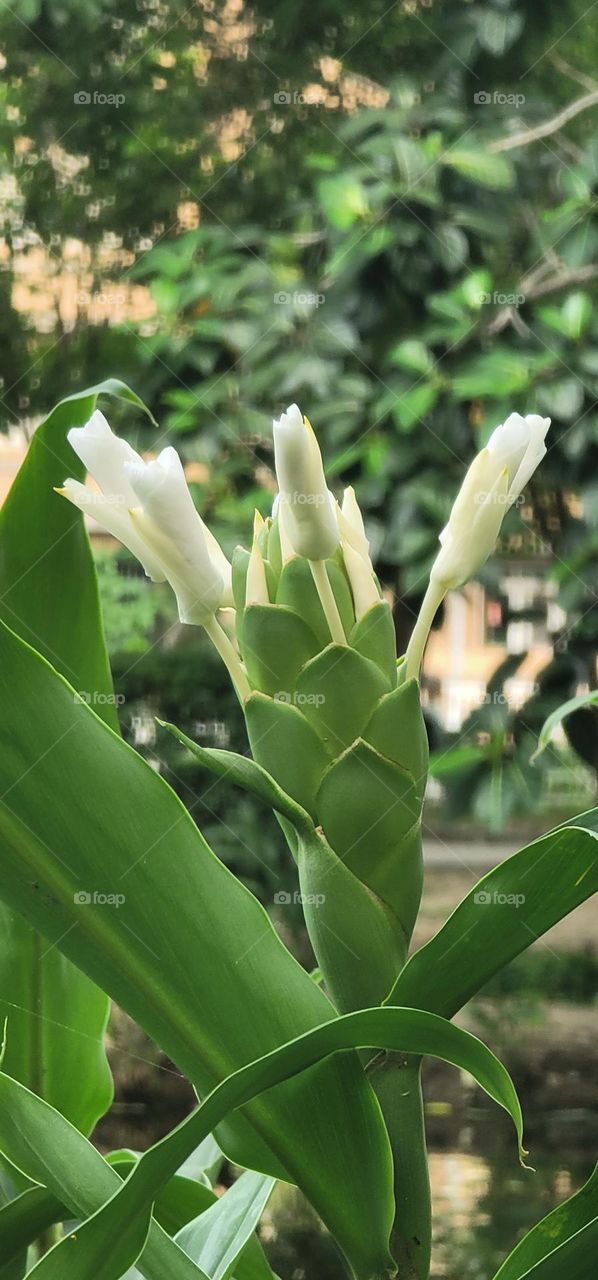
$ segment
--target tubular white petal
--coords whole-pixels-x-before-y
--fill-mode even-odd
[[[255,511],[253,541],[248,566],[246,582],[246,606],[255,605],[265,605],[270,604],[264,563],[258,540],[259,533],[264,523],[260,513]]]
[[[339,522],[343,539],[349,541],[354,548],[364,557],[369,557],[369,542],[366,535],[363,518],[353,487],[349,486],[344,491],[340,512],[341,518]]]
[[[106,495],[88,488],[74,479],[67,479],[57,492],[65,497],[85,514],[93,518],[113,536],[123,543],[141,563],[147,576],[156,582],[164,581],[167,575],[158,555],[149,548],[133,525],[127,508],[119,495]]]
[[[348,541],[343,539],[342,546],[344,561],[350,584],[354,603],[356,620],[359,621],[364,614],[375,604],[379,603],[380,595],[373,574],[373,570],[369,556],[365,559]]]
[[[168,447],[152,462],[127,463],[124,469],[142,508],[131,513],[135,526],[165,565],[167,576],[177,596],[181,621],[189,623],[200,623],[218,608],[223,598],[224,584],[222,576],[210,557],[202,523],[191,498],[180,459],[173,447]]]
[[[201,625],[218,610],[223,590],[222,580],[209,559],[204,540],[202,546],[197,542],[178,545],[141,507],[131,509],[129,514],[137,533],[163,563],[167,579],[175,593],[181,622],[188,624]]]
[[[133,462],[142,463],[142,459],[127,442],[114,434],[102,412],[97,409],[82,428],[72,428],[67,432],[67,437],[72,447],[89,472],[105,494],[119,495],[123,500],[125,508],[134,505],[134,495],[124,470],[125,463]]]
[[[206,523],[200,518],[201,524],[206,541],[210,558],[223,580],[223,592],[221,608],[234,608],[234,599],[232,589],[232,567],[216,538]]]
[[[275,462],[281,498],[287,506],[287,532],[295,553],[311,560],[322,560],[332,555],[340,543],[334,510],[327,488],[321,456],[315,435],[307,418],[303,419],[297,406],[292,404],[284,415],[273,423]]]

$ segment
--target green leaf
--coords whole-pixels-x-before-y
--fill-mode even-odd
[[[335,1015],[331,1004],[284,948],[262,907],[212,853],[176,795],[144,761],[105,726],[41,658],[2,626],[0,630],[0,688],[7,745],[0,759],[0,830],[4,839],[0,893],[126,1008],[191,1079],[202,1096],[233,1069]],[[390,1214],[390,1173],[387,1137],[376,1101],[355,1054],[318,1066],[309,1077],[289,1083],[225,1125],[222,1146],[238,1162],[299,1183],[356,1267],[377,1269],[385,1256]],[[77,902],[80,893],[108,895],[107,900]],[[351,1130],[344,1123],[351,1108]]]
[[[408,961],[389,997],[389,1003],[428,1008],[449,1017],[453,1016],[490,978],[578,905],[598,890],[598,836],[593,832],[569,825],[547,835],[527,846],[488,873],[462,901],[438,933]]]
[[[147,413],[141,400],[121,382],[110,380],[63,400],[37,428],[24,461],[0,513],[0,617],[25,640],[35,645],[113,727],[118,725],[107,658],[93,561],[81,514],[53,491],[69,474],[82,479],[85,471],[66,438],[68,428],[84,423],[94,411],[99,394],[126,399]],[[0,1016],[9,1018],[11,1029],[4,1067],[51,1102],[87,1133],[110,1105],[113,1085],[102,1042],[110,1005],[104,994],[17,914],[3,903],[0,909],[3,942],[0,951]]]
[[[47,1188],[49,1195],[66,1206],[71,1218],[86,1218],[110,1198],[123,1184],[121,1179],[86,1138],[57,1111],[4,1072],[0,1072],[0,1151],[31,1179]],[[152,1222],[147,1241],[139,1267],[148,1280],[203,1280],[208,1279],[156,1223]]]
[[[201,747],[174,725],[158,720],[159,724],[173,734],[195,757],[201,765],[217,777],[229,779],[257,798],[260,802],[282,814],[299,830],[307,829],[313,831],[313,824],[306,811],[292,799],[278,784],[265,768],[249,757],[221,749]]]
[[[534,762],[547,747],[556,729],[567,716],[582,707],[598,704],[598,689],[587,691],[568,700],[554,711],[545,721],[540,732],[537,747],[530,759],[530,763]]]
[[[504,1066],[480,1040],[443,1019],[423,1011],[388,1007],[351,1013],[315,1029],[241,1069],[221,1083],[198,1108],[169,1134],[142,1156],[126,1182],[77,1234],[82,1241],[85,1229],[92,1242],[88,1251],[92,1252],[95,1235],[101,1225],[105,1239],[118,1240],[118,1250],[111,1254],[112,1268],[101,1272],[102,1280],[118,1280],[123,1257],[127,1255],[133,1263],[135,1223],[139,1231],[149,1222],[149,1206],[162,1186],[169,1180],[187,1154],[231,1110],[292,1075],[315,1065],[322,1057],[350,1048],[390,1049],[396,1052],[434,1055],[470,1072],[481,1086],[511,1117],[515,1126],[522,1158],[522,1115],[515,1088]],[[78,1249],[80,1270],[73,1267],[73,1249],[67,1253],[68,1242],[62,1242],[54,1251],[70,1258],[70,1280],[87,1280],[85,1245]],[[372,1280],[372,1271],[355,1270],[358,1280]],[[127,1245],[121,1243],[124,1228],[133,1242]]]
[[[493,190],[508,190],[514,185],[515,173],[512,163],[502,154],[494,154],[480,146],[471,147],[457,146],[443,153],[440,158],[442,163],[455,169],[463,176],[483,187]]]
[[[598,1247],[598,1164],[582,1188],[533,1227],[516,1246],[495,1275],[494,1280],[544,1280],[591,1280],[595,1272],[596,1251]]]
[[[43,1186],[28,1187],[28,1188],[0,1209],[0,1240],[2,1247],[2,1263],[0,1267],[0,1278],[3,1273],[3,1266],[16,1260],[21,1253],[40,1235],[55,1223],[63,1221],[67,1214],[64,1204]]]
[[[404,430],[409,431],[419,422],[423,420],[428,412],[432,409],[438,398],[441,389],[432,383],[420,381],[399,394],[393,404],[392,413],[399,427]]]
[[[156,1200],[153,1210],[154,1219],[172,1237],[189,1222],[205,1212],[219,1199],[210,1187],[189,1177],[177,1174],[167,1183]],[[117,1172],[123,1181],[135,1166],[139,1158],[138,1153],[123,1151],[110,1152],[107,1161]]]
[[[250,1240],[273,1190],[276,1181],[261,1174],[248,1171],[240,1176],[229,1191],[221,1197],[199,1218],[185,1226],[177,1235],[176,1241],[192,1259],[213,1280],[227,1280],[233,1269],[237,1272],[237,1260]]]
[[[90,698],[113,728],[118,724],[114,703],[102,700],[112,687],[102,628],[93,563],[81,513],[52,490],[70,476],[83,480],[85,470],[65,437],[70,427],[84,424],[93,412],[99,395],[113,395],[129,401],[147,413],[144,404],[124,383],[111,379],[61,401],[34,433],[29,450],[0,513],[0,617],[25,640],[45,656],[83,695]]]
[[[421,339],[406,339],[393,346],[388,355],[389,363],[417,373],[425,374],[431,372],[434,367],[434,359],[430,350]]]

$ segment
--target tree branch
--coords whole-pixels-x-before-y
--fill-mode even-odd
[[[571,103],[550,120],[546,121],[534,128],[522,130],[517,133],[490,143],[488,149],[492,153],[499,153],[527,145],[557,132],[572,119],[580,113],[598,104],[598,88]]]

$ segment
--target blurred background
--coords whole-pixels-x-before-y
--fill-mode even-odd
[[[535,766],[529,764],[544,717],[567,698],[596,686],[598,562],[598,77],[598,6],[577,0],[539,7],[533,0],[330,0],[245,3],[241,0],[10,0],[0,6],[0,351],[0,502],[8,490],[36,426],[57,399],[108,376],[121,376],[143,397],[160,423],[157,431],[129,407],[114,412],[112,424],[148,455],[171,442],[181,451],[197,505],[228,552],[248,537],[254,506],[267,513],[275,490],[270,419],[295,399],[311,418],[320,439],[333,489],[352,482],[365,513],[377,571],[394,605],[399,647],[407,642],[443,525],[467,464],[498,422],[513,410],[551,415],[549,452],[527,493],[505,522],[498,552],[478,581],[448,599],[428,646],[423,687],[433,763],[426,812],[426,891],[416,944],[425,941],[482,872],[550,825],[595,804],[598,769],[598,707],[576,711]],[[485,1279],[524,1230],[587,1177],[597,1147],[595,910],[589,903],[506,970],[468,1009],[463,1019],[506,1058],[526,1102],[535,1176],[515,1168],[509,1130],[469,1084],[435,1063],[428,1069],[427,1092],[437,1224],[436,1277]],[[207,782],[173,739],[156,729],[155,715],[174,721],[203,744],[247,749],[242,721],[217,661],[193,629],[179,626],[167,591],[148,584],[125,552],[91,526],[124,734],[179,791],[215,850],[263,901],[296,956],[312,964],[298,906],[274,904],[275,891],[296,886],[277,826],[222,782]],[[147,1146],[193,1104],[189,1088],[117,1010],[110,1032],[118,1100],[97,1134],[99,1145]],[[341,1262],[296,1194],[281,1188],[265,1222],[265,1247],[283,1280],[338,1280]]]

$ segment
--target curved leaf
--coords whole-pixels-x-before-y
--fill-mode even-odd
[[[436,935],[408,961],[388,998],[388,1003],[427,1008],[450,1018],[499,970],[572,910],[598,890],[598,836],[594,832],[576,827],[563,827],[530,844],[489,872],[462,901]]]
[[[29,1178],[48,1189],[47,1194],[66,1205],[71,1217],[84,1219],[123,1185],[119,1176],[85,1137],[57,1111],[13,1078],[0,1071],[0,1151]],[[157,1223],[152,1222],[139,1268],[149,1280],[208,1280]],[[34,1188],[38,1196],[41,1188]]]
[[[598,690],[594,689],[569,699],[548,716],[541,729],[537,747],[530,759],[530,764],[534,762],[547,747],[556,729],[565,718],[580,708],[598,704]]]
[[[262,907],[212,853],[179,799],[147,764],[107,728],[45,661],[0,625],[0,687],[6,743],[0,758],[0,830],[4,839],[0,892],[135,1017],[189,1076],[202,1096],[238,1067],[336,1015],[331,1004],[285,949]],[[343,1055],[255,1103],[246,1117],[236,1115],[226,1126],[225,1148],[238,1162],[299,1183],[357,1268],[373,1271],[384,1266],[392,1209],[390,1149],[376,1098],[355,1055]]]
[[[358,1011],[326,1023],[244,1067],[222,1082],[196,1111],[141,1157],[126,1182],[77,1234],[76,1248],[70,1248],[70,1241],[62,1241],[51,1253],[70,1262],[70,1280],[88,1280],[88,1257],[96,1257],[95,1241],[100,1237],[118,1241],[118,1248],[111,1256],[111,1265],[101,1271],[102,1280],[118,1280],[126,1257],[128,1266],[135,1261],[135,1235],[148,1227],[152,1201],[187,1156],[226,1113],[292,1075],[311,1067],[325,1056],[354,1047],[388,1049],[403,1053],[432,1054],[470,1072],[490,1096],[509,1113],[515,1126],[522,1156],[522,1115],[515,1088],[506,1069],[480,1040],[436,1015],[419,1010],[388,1007]],[[360,1280],[372,1280],[372,1271],[355,1271]],[[52,1279],[60,1273],[48,1270]]]
[[[275,1180],[263,1175],[248,1171],[239,1177],[232,1187],[198,1218],[184,1226],[176,1236],[176,1242],[212,1280],[227,1280],[246,1246],[251,1239],[275,1185]]]
[[[114,728],[118,726],[103,632],[93,561],[81,514],[52,491],[69,475],[82,479],[85,471],[66,438],[68,428],[84,423],[95,408],[99,394],[125,398],[147,413],[145,406],[126,385],[116,380],[110,380],[64,399],[37,428],[24,461],[0,512],[0,617],[25,640],[35,645]],[[102,1044],[110,1004],[103,993],[8,905],[0,905],[0,1017],[10,1017],[11,1035],[3,1067],[50,1101],[84,1131],[89,1133],[112,1099],[112,1079]]]
[[[496,1273],[494,1280],[533,1280],[593,1280],[598,1246],[598,1164],[590,1177],[578,1192],[557,1207],[529,1231],[517,1245]]]

